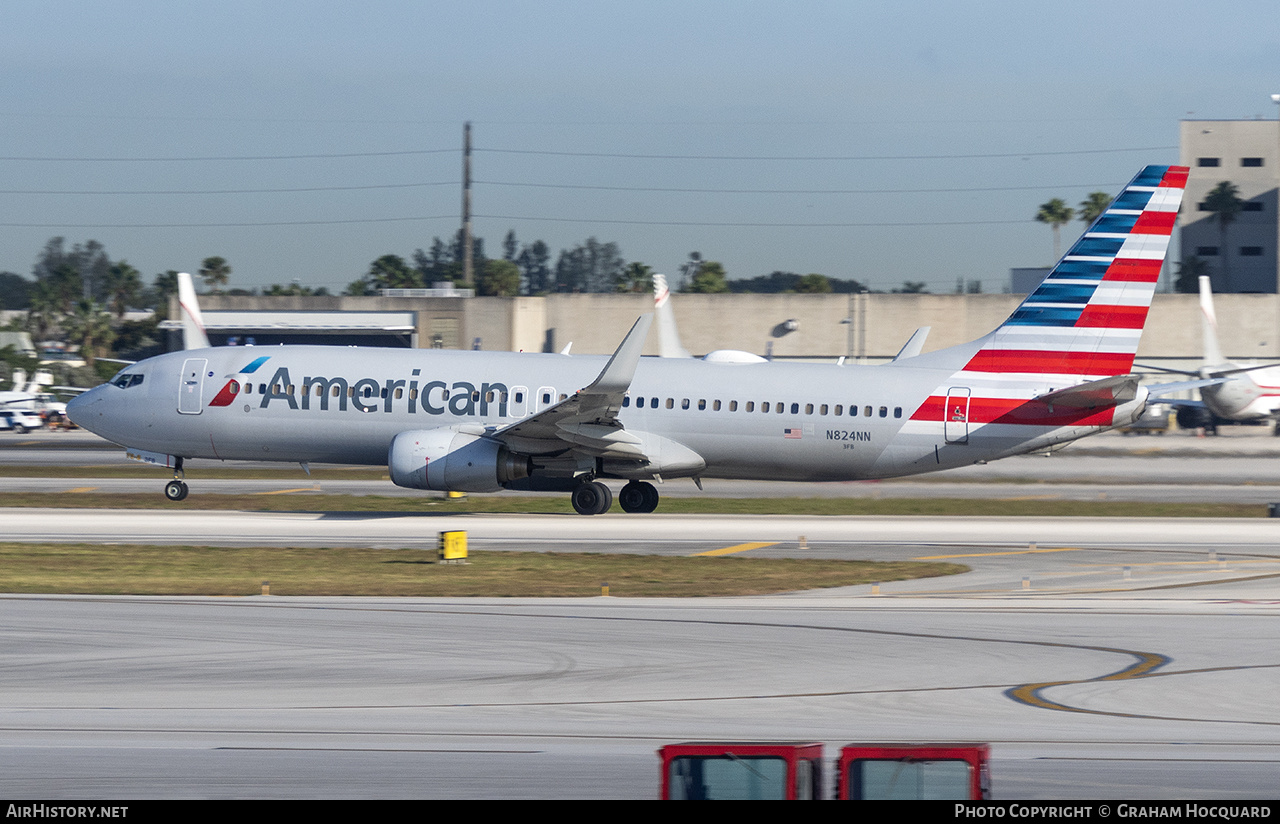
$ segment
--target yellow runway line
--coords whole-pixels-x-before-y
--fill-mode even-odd
[[[912,559],[918,561],[951,559],[956,558],[985,557],[997,557],[1001,556],[1081,551],[1080,548],[1066,547],[1059,548],[1035,549],[991,552],[929,556],[923,556]]]
[[[97,487],[91,487],[81,487],[65,490],[64,491],[68,493],[81,493],[93,491],[97,489]]]
[[[268,495],[285,494],[315,491],[323,491],[317,486],[314,487],[277,490],[254,493],[252,494],[263,495]]]
[[[754,543],[747,543],[699,553],[695,553],[693,557],[704,556],[717,556],[731,554],[777,545],[778,542],[758,542]]]

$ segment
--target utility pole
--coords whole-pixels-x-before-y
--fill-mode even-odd
[[[471,215],[471,124],[468,120],[464,125],[463,199],[462,205],[463,233],[463,270],[462,274],[463,286],[469,288],[474,285],[474,272],[473,249]]]

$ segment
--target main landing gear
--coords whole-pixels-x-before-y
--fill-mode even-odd
[[[619,493],[618,498],[621,508],[627,513],[652,513],[656,508],[659,501],[659,493],[653,485],[647,482],[630,481]]]
[[[175,460],[174,469],[174,479],[165,485],[164,492],[165,496],[168,500],[176,502],[184,500],[189,495],[189,490],[188,485],[184,482],[183,458],[179,457]]]
[[[574,488],[571,498],[574,508],[579,514],[588,515],[604,514],[612,506],[613,494],[606,485],[598,481],[586,481]],[[627,513],[649,513],[655,510],[659,501],[659,494],[652,484],[645,482],[630,481],[619,493],[618,498],[621,508]]]

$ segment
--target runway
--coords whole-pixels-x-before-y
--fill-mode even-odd
[[[1275,606],[1199,599],[1142,602],[875,599],[782,597],[692,600],[501,600],[5,598],[1,603],[10,640],[1,682],[0,792],[15,798],[654,798],[658,788],[658,746],[684,740],[819,740],[831,745],[888,740],[981,740],[993,743],[993,787],[996,798],[1273,798],[1279,761]]]
[[[654,798],[658,790],[658,746],[685,740],[818,740],[830,756],[851,741],[990,741],[994,796],[1009,799],[1272,799],[1280,772],[1280,693],[1275,688],[1280,659],[1280,521],[1265,519],[982,518],[468,515],[441,514],[425,499],[422,513],[251,513],[183,510],[158,500],[154,510],[0,509],[7,540],[249,545],[374,546],[429,552],[440,529],[465,529],[473,550],[526,549],[685,554],[750,542],[771,544],[751,553],[790,557],[953,560],[973,567],[962,576],[761,597],[690,599],[409,599],[0,596],[6,638],[0,682],[0,793],[26,798]],[[1117,490],[1170,474],[1167,493],[1198,486],[1234,494],[1280,482],[1266,439],[1259,455],[1241,454],[1238,443],[1201,456],[1091,454],[1008,460],[962,473],[1008,472],[999,484],[944,480],[974,495],[1059,493],[1071,483],[1097,495],[1108,471]],[[824,485],[844,495],[848,488],[892,488],[887,484]]]
[[[1051,456],[1023,456],[926,475],[883,481],[805,484],[705,479],[703,491],[684,478],[660,485],[663,497],[701,497],[944,498],[1266,504],[1280,502],[1280,440],[1254,428],[1241,428],[1213,439],[1183,435],[1156,437],[1097,436]],[[127,463],[121,449],[86,432],[0,436],[0,506],[6,492],[72,493],[85,490],[153,496],[160,502],[161,490],[169,475],[162,469]],[[187,476],[193,495],[226,494],[276,494],[286,491],[314,491],[329,494],[411,497],[429,501],[432,493],[399,488],[387,480],[315,479],[293,464],[202,461],[189,461]],[[85,472],[69,478],[61,471],[46,477],[5,476],[3,467],[83,467]],[[117,471],[136,470],[135,477],[103,477],[103,469]],[[271,477],[252,477],[253,470],[270,470]],[[210,469],[233,477],[207,477]]]

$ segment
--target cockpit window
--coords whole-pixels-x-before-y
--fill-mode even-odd
[[[139,373],[132,373],[130,374],[120,374],[111,382],[115,386],[124,389],[131,388],[143,384],[144,375]]]

